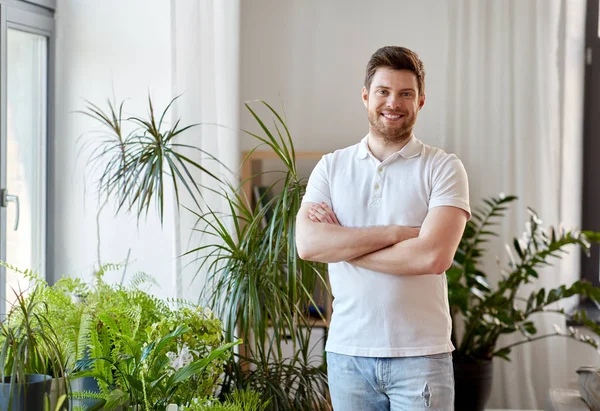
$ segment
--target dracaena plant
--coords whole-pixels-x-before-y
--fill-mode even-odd
[[[222,166],[213,155],[196,146],[185,144],[179,141],[181,134],[199,125],[197,124],[181,126],[179,119],[169,126],[166,120],[172,105],[178,97],[174,98],[158,117],[155,113],[152,99],[148,96],[148,112],[146,117],[124,115],[124,101],[117,105],[109,100],[107,112],[95,104],[88,102],[85,110],[79,112],[100,123],[101,129],[89,134],[85,144],[91,146],[91,152],[88,163],[91,171],[101,170],[97,188],[100,197],[104,199],[112,198],[117,203],[117,212],[122,209],[135,211],[138,218],[148,213],[151,205],[155,204],[162,224],[163,220],[165,199],[171,194],[167,186],[171,183],[178,205],[182,189],[187,193],[199,209],[202,201],[202,191],[193,174],[199,172],[220,180],[208,168],[193,159],[198,153],[205,158],[215,161]]]
[[[227,338],[241,337],[245,344],[238,362],[231,363],[226,369],[225,390],[250,388],[271,399],[267,410],[327,409],[326,375],[323,369],[309,364],[307,355],[311,326],[307,308],[312,304],[317,307],[313,293],[317,285],[327,293],[328,288],[324,264],[301,260],[298,256],[295,243],[295,221],[306,187],[306,180],[297,171],[293,141],[283,116],[265,102],[259,102],[258,108],[251,104],[245,105],[261,132],[248,132],[257,142],[276,153],[283,169],[280,180],[268,188],[261,202],[263,206],[252,207],[235,186],[218,192],[229,210],[223,213],[211,210],[197,214],[205,240],[205,244],[189,252],[197,254],[209,278],[201,296],[224,321]],[[285,358],[281,348],[289,334],[294,350],[293,358]],[[258,109],[263,109],[271,121],[260,115]]]
[[[43,290],[38,286],[26,293],[22,292],[16,292],[16,301],[10,310],[6,319],[0,323],[0,381],[9,384],[7,391],[5,386],[2,393],[3,405],[11,409],[16,408],[22,399],[18,398],[27,390],[27,382],[30,375],[35,374],[41,374],[48,378],[57,378],[57,393],[66,394],[69,389],[66,377],[65,355],[58,336],[59,331],[53,328],[47,317],[47,308],[40,298]],[[46,393],[47,399],[56,402],[57,398]],[[62,409],[61,403],[57,405],[57,410]]]
[[[498,225],[498,220],[504,216],[509,204],[516,200],[515,196],[501,195],[483,200],[483,205],[473,211],[472,218],[468,223],[456,253],[453,265],[447,272],[450,308],[453,320],[462,318],[462,327],[453,326],[452,340],[456,347],[455,358],[465,361],[480,361],[500,357],[510,361],[511,349],[515,346],[548,337],[561,336],[571,338],[598,347],[597,341],[585,335],[581,335],[573,328],[563,330],[555,325],[555,332],[538,335],[532,316],[539,313],[558,313],[579,323],[598,333],[600,328],[581,311],[567,313],[556,304],[561,300],[576,295],[600,302],[600,289],[584,281],[576,281],[571,286],[561,285],[555,288],[538,288],[531,290],[531,285],[542,274],[541,270],[551,265],[572,247],[577,247],[588,254],[591,241],[599,241],[598,233],[544,227],[537,213],[528,207],[529,218],[522,236],[514,239],[511,245],[507,245],[509,261],[506,267],[500,267],[502,276],[495,286],[489,283],[487,275],[482,270],[483,260],[486,254],[486,243],[497,234],[492,229]],[[500,335],[518,333],[523,337],[517,341],[503,345],[499,343]]]

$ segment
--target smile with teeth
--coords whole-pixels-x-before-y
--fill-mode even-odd
[[[387,119],[390,120],[398,120],[403,116],[400,114],[382,113],[382,116]]]

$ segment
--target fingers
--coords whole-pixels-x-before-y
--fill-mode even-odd
[[[312,205],[309,209],[309,217],[312,221],[333,224],[340,225],[335,214],[329,207],[326,203],[316,204]]]
[[[320,203],[321,207],[326,211],[331,221],[330,223],[333,224],[340,225],[336,215],[335,214],[329,207],[326,203]]]
[[[326,213],[325,211],[321,209],[319,205],[314,205],[309,208],[309,217],[312,221],[319,222],[327,222],[326,219]]]
[[[325,222],[331,224],[333,224],[333,220],[328,209],[324,208],[322,205],[319,205],[315,206],[315,214],[319,217],[321,222]]]

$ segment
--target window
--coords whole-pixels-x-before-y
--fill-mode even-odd
[[[48,186],[49,176],[49,151],[52,126],[52,114],[50,110],[52,76],[53,24],[52,11],[48,9],[49,1],[43,8],[28,2],[7,2],[0,0],[0,62],[0,113],[0,259],[20,268],[36,270],[42,277],[48,276],[47,240],[49,207]],[[28,281],[10,271],[0,267],[0,311],[0,315],[5,313],[14,299],[14,291],[27,290]]]
[[[586,34],[586,54],[584,118],[583,177],[582,220],[582,227],[587,230],[600,231],[600,169],[598,165],[600,161],[600,4],[600,0],[587,0]],[[583,255],[581,265],[582,273],[581,277],[591,282],[596,286],[600,285],[600,248],[598,244],[593,244],[590,259]]]

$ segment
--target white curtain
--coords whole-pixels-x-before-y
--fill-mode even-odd
[[[206,155],[195,154],[194,159],[220,177],[233,182],[237,177],[235,173],[239,166],[239,119],[241,102],[239,97],[240,23],[240,0],[171,0],[172,54],[172,74],[174,95],[181,95],[172,114],[173,120],[182,118],[184,124],[197,123],[203,124],[184,135],[185,143],[198,147],[216,157],[224,166],[208,159]],[[205,274],[198,271],[198,265],[193,256],[178,258],[193,247],[198,247],[202,240],[193,230],[197,220],[195,216],[182,208],[176,216],[176,231],[175,288],[177,297],[196,301],[205,281]],[[215,211],[226,210],[222,198],[204,190],[203,199]],[[206,187],[217,188],[215,180],[203,173],[196,173],[197,181]],[[184,196],[182,200],[183,205],[192,206],[191,200]]]
[[[502,192],[517,195],[519,199],[503,222],[499,241],[491,245],[485,270],[493,283],[500,278],[495,259],[506,262],[503,245],[523,232],[529,205],[536,210],[545,224],[558,225],[561,221],[568,227],[578,224],[580,219],[581,117],[585,0],[452,0],[449,5],[449,44],[447,88],[447,132],[445,147],[463,160],[470,177],[472,205],[477,205],[482,198]],[[558,337],[522,345],[512,351],[511,362],[496,359],[492,397],[488,407],[542,409],[548,387],[566,387],[569,379],[566,363],[565,341]],[[578,254],[574,253],[552,268],[544,271],[534,287],[554,287],[563,283],[569,284],[578,277]],[[538,333],[552,332],[553,323],[564,325],[562,318],[537,316]],[[514,334],[500,340],[502,345],[523,338]]]

